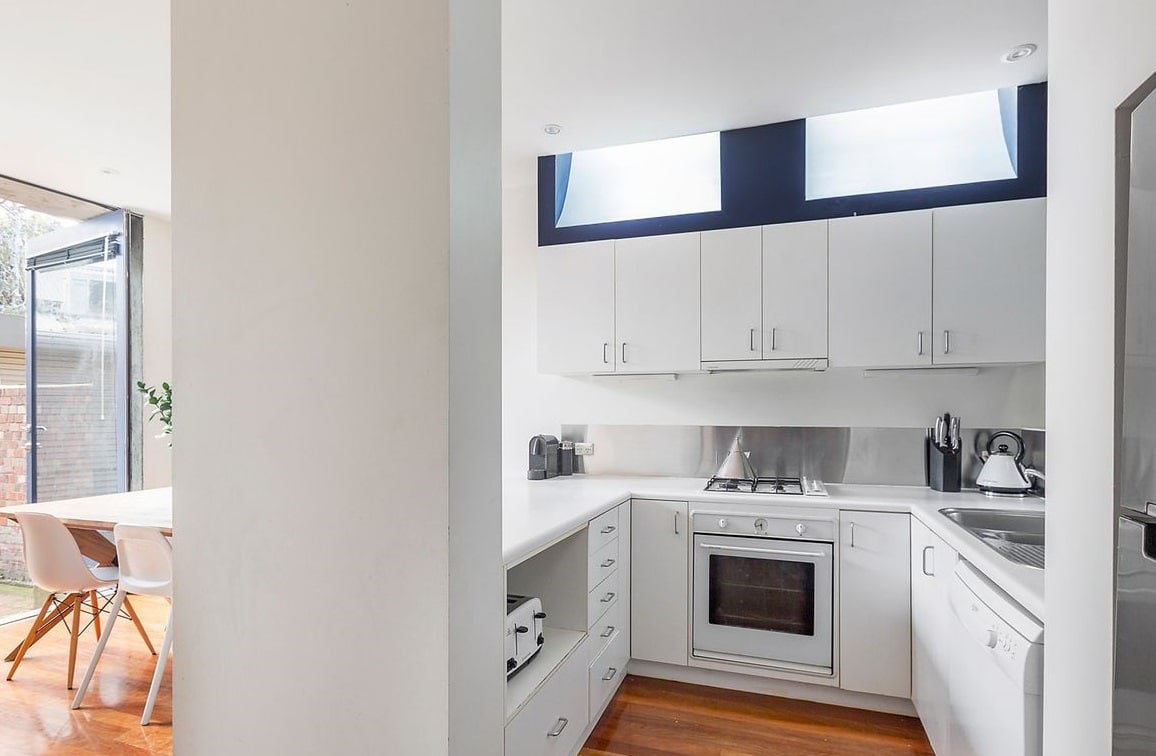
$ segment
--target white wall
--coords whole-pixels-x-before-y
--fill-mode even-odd
[[[445,754],[448,749],[448,458],[449,86],[447,4],[413,0],[284,2],[280,0],[177,0],[172,6],[174,378],[180,397],[179,438],[173,449],[176,558],[175,752],[179,754]]]
[[[171,223],[166,219],[145,215],[144,220],[144,237],[142,291],[143,321],[142,325],[143,355],[143,379],[147,385],[157,385],[172,378],[172,252]],[[171,485],[172,451],[169,447],[170,436],[157,437],[161,430],[159,419],[148,421],[150,412],[146,410],[141,440],[143,456],[143,484],[146,489]],[[130,401],[142,401],[142,397],[134,388],[130,395]]]
[[[985,368],[977,375],[865,375],[859,370],[834,370],[823,373],[743,373],[680,376],[677,381],[666,378],[578,378],[542,375],[537,373],[536,198],[534,187],[511,187],[503,192],[503,472],[508,476],[525,475],[527,438],[535,433],[558,433],[560,424],[644,424],[925,427],[933,417],[946,411],[958,414],[969,427],[1042,427],[1044,418],[1043,367]],[[994,317],[988,312],[976,317]]]
[[[1045,675],[1045,752],[1052,756],[1110,753],[1113,622],[1115,391],[1115,109],[1156,70],[1156,46],[1151,43],[1156,24],[1156,4],[1142,0],[1049,0],[1049,144],[1047,425],[1048,429],[1048,549]]]

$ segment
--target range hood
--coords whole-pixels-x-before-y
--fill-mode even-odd
[[[701,369],[708,373],[735,371],[824,371],[828,369],[829,361],[825,358],[806,358],[804,359],[785,359],[722,361],[701,362]]]

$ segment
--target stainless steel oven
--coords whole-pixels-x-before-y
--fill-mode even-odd
[[[821,517],[747,514],[695,513],[693,520],[692,649],[695,657],[738,662],[822,675],[833,674],[835,520]]]

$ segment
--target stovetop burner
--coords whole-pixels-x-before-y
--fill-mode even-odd
[[[712,477],[705,486],[705,491],[794,495],[804,495],[804,484],[802,478],[792,477],[759,477],[755,479],[740,479]]]

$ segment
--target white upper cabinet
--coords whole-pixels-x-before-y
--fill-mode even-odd
[[[701,358],[703,362],[757,360],[762,358],[761,334],[762,330],[763,269],[763,236],[759,226],[703,232],[701,244],[702,305],[701,312],[702,344]]]
[[[698,371],[700,363],[700,233],[628,239],[615,242],[614,258],[615,288],[614,303],[617,373],[660,373]]]
[[[762,231],[762,351],[764,359],[797,359],[826,358],[828,353],[828,221],[821,221],[763,226]]]
[[[615,250],[613,241],[599,241],[540,248],[538,255],[538,363],[540,372],[559,374],[584,374],[613,372],[615,368],[615,301],[614,292]]]
[[[829,221],[829,261],[830,363],[832,367],[910,367],[932,365],[932,210],[840,218]]]
[[[943,208],[934,210],[934,364],[961,365],[1044,361],[1045,355],[1045,301],[1046,199],[1034,199]]]

